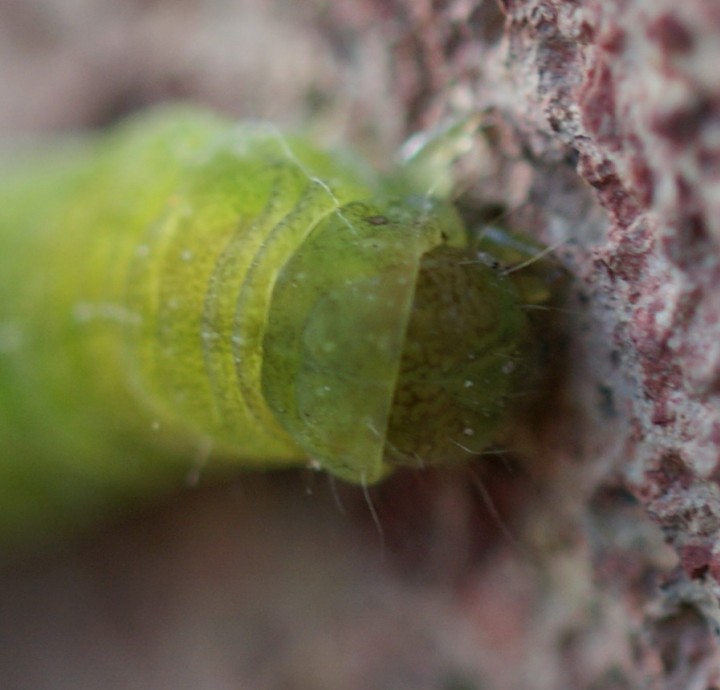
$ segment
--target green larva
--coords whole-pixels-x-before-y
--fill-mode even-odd
[[[239,125],[194,109],[170,108],[132,118],[106,134],[39,155],[0,176],[0,523],[7,532],[127,500],[181,483],[201,454],[210,455],[210,468],[268,468],[313,464],[350,483],[373,484],[399,464],[420,465],[463,460],[495,440],[508,400],[522,384],[532,343],[523,306],[530,298],[519,281],[479,255],[452,205],[412,189],[411,174],[385,178],[374,174],[353,154],[320,150],[301,137],[283,136],[265,125]],[[486,239],[484,250],[503,249],[504,238]]]

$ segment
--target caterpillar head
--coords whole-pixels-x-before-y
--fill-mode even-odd
[[[360,203],[347,204],[322,220],[280,272],[275,287],[264,340],[263,381],[264,395],[283,426],[322,468],[343,479],[366,484],[379,480],[396,464],[419,466],[465,459],[486,447],[495,438],[508,401],[523,373],[521,364],[528,337],[527,323],[514,282],[468,249],[461,221],[448,204],[406,201],[380,208]]]

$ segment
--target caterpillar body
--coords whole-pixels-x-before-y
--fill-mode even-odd
[[[388,182],[348,152],[324,152],[301,137],[283,136],[265,125],[240,125],[194,109],[170,108],[133,118],[108,133],[39,156],[0,175],[0,521],[5,532],[94,510],[109,501],[129,499],[181,481],[199,454],[208,453],[217,467],[272,468],[313,462],[339,478],[358,483],[376,483],[396,465],[453,462],[483,449],[495,439],[509,401],[527,373],[524,364],[532,345],[523,305],[529,298],[518,281],[479,257],[453,205],[415,190],[401,173]]]

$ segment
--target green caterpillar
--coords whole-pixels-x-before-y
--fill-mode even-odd
[[[509,398],[524,384],[533,341],[522,304],[546,299],[531,295],[521,281],[494,266],[487,253],[513,251],[506,236],[486,237],[480,254],[452,205],[413,188],[411,170],[386,178],[375,174],[352,153],[321,151],[301,137],[283,136],[265,125],[240,125],[195,109],[167,108],[132,118],[106,134],[69,144],[0,173],[0,524],[7,533],[86,513],[179,484],[200,454],[209,453],[214,468],[270,468],[313,463],[345,481],[375,483],[396,466],[461,461],[496,440]]]

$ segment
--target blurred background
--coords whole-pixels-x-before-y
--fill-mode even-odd
[[[239,117],[268,119],[281,125],[303,126],[311,122],[328,136],[374,140],[379,151],[403,137],[404,114],[401,102],[392,96],[391,35],[400,31],[390,11],[378,17],[366,8],[314,0],[301,3],[253,0],[134,0],[117,4],[108,0],[34,0],[30,2],[4,0],[0,6],[0,127],[9,132],[44,132],[102,126],[127,113],[159,101],[187,100],[203,103]]]

